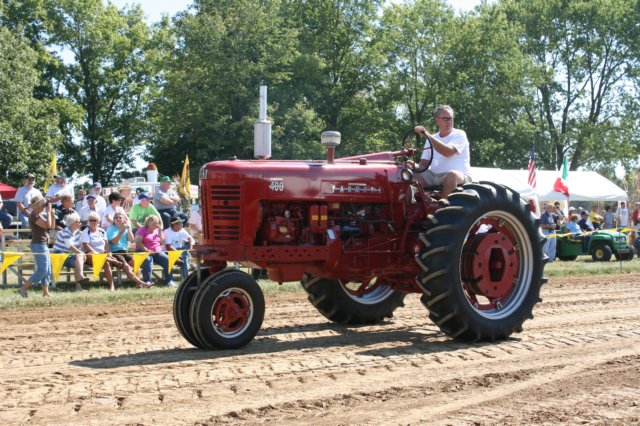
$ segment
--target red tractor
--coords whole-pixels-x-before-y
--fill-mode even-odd
[[[447,203],[440,202],[438,189],[424,188],[416,179],[407,159],[420,151],[412,148],[334,160],[333,154],[339,138],[338,132],[325,132],[322,139],[329,153],[326,161],[229,160],[207,163],[200,171],[200,195],[203,224],[203,243],[195,248],[199,267],[178,288],[174,302],[174,318],[180,333],[193,345],[200,348],[238,348],[250,342],[261,327],[265,310],[264,297],[258,284],[249,274],[227,267],[228,262],[237,262],[247,267],[266,269],[270,279],[277,282],[300,281],[312,305],[328,320],[343,324],[374,324],[391,317],[408,293],[419,293],[432,321],[449,337],[466,341],[499,340],[521,331],[523,322],[531,317],[544,281],[542,248],[544,241],[530,207],[515,191],[497,184],[486,182],[465,184],[449,196]]]

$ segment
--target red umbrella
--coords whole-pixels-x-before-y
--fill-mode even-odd
[[[0,184],[0,195],[1,195],[3,199],[13,199],[17,191],[17,188],[1,183]]]

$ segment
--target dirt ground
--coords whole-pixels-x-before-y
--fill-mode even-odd
[[[394,319],[376,326],[343,327],[330,324],[309,305],[304,294],[285,294],[268,297],[265,322],[255,341],[242,350],[209,352],[191,348],[174,327],[170,302],[2,312],[0,322],[0,424],[315,424],[449,424],[453,425],[538,424],[640,424],[640,274],[550,280],[543,288],[543,302],[536,307],[534,319],[525,323],[524,332],[498,344],[466,344],[453,342],[438,331],[415,295],[407,297],[407,306],[398,310]]]

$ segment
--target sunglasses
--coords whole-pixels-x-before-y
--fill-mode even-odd
[[[99,222],[99,220],[93,219],[89,219],[88,222]]]

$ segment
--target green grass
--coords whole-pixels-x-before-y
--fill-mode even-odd
[[[175,289],[165,287],[160,284],[150,289],[138,289],[128,282],[114,292],[109,292],[105,286],[91,285],[89,291],[75,293],[73,284],[59,285],[57,290],[50,289],[53,298],[43,298],[39,287],[31,288],[28,299],[22,299],[18,294],[16,285],[0,287],[0,310],[37,308],[49,306],[92,305],[130,303],[149,301],[170,301],[174,299]],[[640,262],[635,258],[631,261],[593,262],[589,256],[581,256],[575,261],[562,262],[558,260],[545,266],[545,273],[546,277],[558,277],[600,275],[627,273],[640,273]],[[297,293],[303,291],[299,283],[295,282],[280,284],[267,280],[260,280],[260,285],[266,295],[281,293]]]
[[[621,262],[613,260],[609,262],[593,262],[590,256],[580,256],[574,261],[563,261],[557,260],[552,263],[548,263],[545,267],[545,276],[550,277],[585,276],[592,275],[601,275],[627,273],[636,273],[640,272],[640,263],[636,257],[630,261],[623,261]]]

